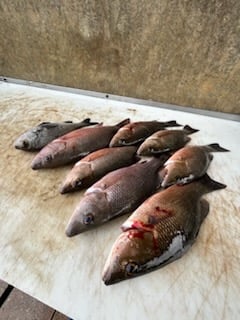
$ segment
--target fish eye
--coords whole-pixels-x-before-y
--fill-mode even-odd
[[[51,161],[52,160],[52,156],[48,155],[47,157],[46,155],[46,161]]]
[[[76,180],[74,184],[74,187],[80,187],[82,184],[82,180],[78,179],[80,180]]]
[[[86,225],[92,224],[94,221],[94,215],[91,213],[88,214],[83,217],[83,223]]]
[[[137,271],[138,269],[138,264],[134,262],[131,262],[127,263],[125,267],[125,271],[127,275],[131,275]]]
[[[24,140],[23,141],[23,146],[24,148],[28,148],[29,146],[29,145],[28,141]]]

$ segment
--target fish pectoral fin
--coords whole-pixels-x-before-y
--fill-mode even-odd
[[[190,175],[186,177],[180,178],[177,179],[177,183],[178,185],[182,185],[187,184],[191,182],[195,179],[195,176],[192,174],[190,174]]]
[[[134,145],[143,141],[144,141],[144,138],[139,138],[139,139],[129,142],[127,142],[124,140],[120,143],[125,146],[129,146]]]
[[[157,150],[153,150],[152,148],[151,153],[154,154],[159,154],[171,151],[171,149],[169,148],[164,148],[166,149]]]

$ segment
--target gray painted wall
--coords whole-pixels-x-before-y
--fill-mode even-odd
[[[68,1],[58,0],[41,1],[29,0],[0,0],[0,75],[66,86],[164,102],[227,112],[240,113],[240,0],[235,0],[134,0],[76,0]]]

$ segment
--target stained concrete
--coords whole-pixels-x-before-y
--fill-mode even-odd
[[[236,0],[185,0],[180,1],[176,0],[140,0],[77,0],[69,1],[1,0],[0,5],[0,74],[6,76],[116,94],[220,111],[239,113],[240,103],[240,2]]]

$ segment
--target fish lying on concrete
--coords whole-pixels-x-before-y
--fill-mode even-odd
[[[143,201],[155,191],[158,186],[158,171],[164,162],[166,155],[164,155],[159,158],[153,158],[149,161],[139,162],[130,166],[119,169],[109,173],[88,189],[87,190],[75,210],[66,228],[66,235],[70,237],[78,234],[109,221],[113,218],[132,211]]]
[[[199,177],[203,176],[206,172],[208,168],[213,157],[212,152],[226,152],[230,150],[222,148],[219,144],[216,143],[203,146],[188,146],[181,149],[177,151],[168,159],[164,165],[164,168],[160,172],[161,187],[166,187],[176,183],[179,184],[183,184],[188,183]]]
[[[114,243],[104,268],[103,275],[103,281],[107,285],[138,276],[154,270],[167,264],[181,257],[190,247],[194,242],[198,234],[201,225],[209,210],[209,205],[207,201],[201,198],[204,194],[227,187],[225,185],[212,180],[209,176],[205,176],[189,184],[182,186],[174,185],[155,194],[146,200],[125,222],[122,226],[123,231]]]
[[[127,147],[104,148],[91,153],[76,163],[68,174],[60,189],[60,193],[65,193],[84,188],[88,187],[109,172],[125,166],[129,166],[138,160],[136,155],[137,147],[133,146],[125,146]]]
[[[82,122],[74,123],[72,121],[68,121],[56,123],[52,122],[43,122],[31,129],[22,134],[14,143],[15,148],[23,150],[28,150],[30,151],[39,150],[48,144],[48,143],[57,138],[74,130],[88,126],[97,124],[97,122],[91,122],[90,118],[85,118]]]
[[[184,126],[183,130],[161,130],[156,132],[152,135],[147,138],[140,146],[137,152],[138,155],[143,156],[148,156],[159,153],[173,151],[181,148],[187,144],[191,139],[188,135],[192,134],[200,130],[194,129],[187,125],[185,126]]]
[[[158,131],[167,127],[170,127],[181,126],[175,122],[177,121],[160,122],[158,121],[141,121],[139,122],[133,122],[128,124],[124,126],[120,129],[118,131],[113,137],[110,143],[110,147],[120,146],[125,145],[133,145],[143,141],[149,136],[153,134],[154,132]]]
[[[75,130],[54,140],[44,147],[36,156],[33,160],[31,165],[32,169],[51,168],[64,165],[72,162],[77,161],[81,158],[94,151],[108,146],[111,139],[121,126],[129,123],[130,119],[126,119],[121,122],[113,126],[108,126],[98,125],[94,127],[83,128]]]

